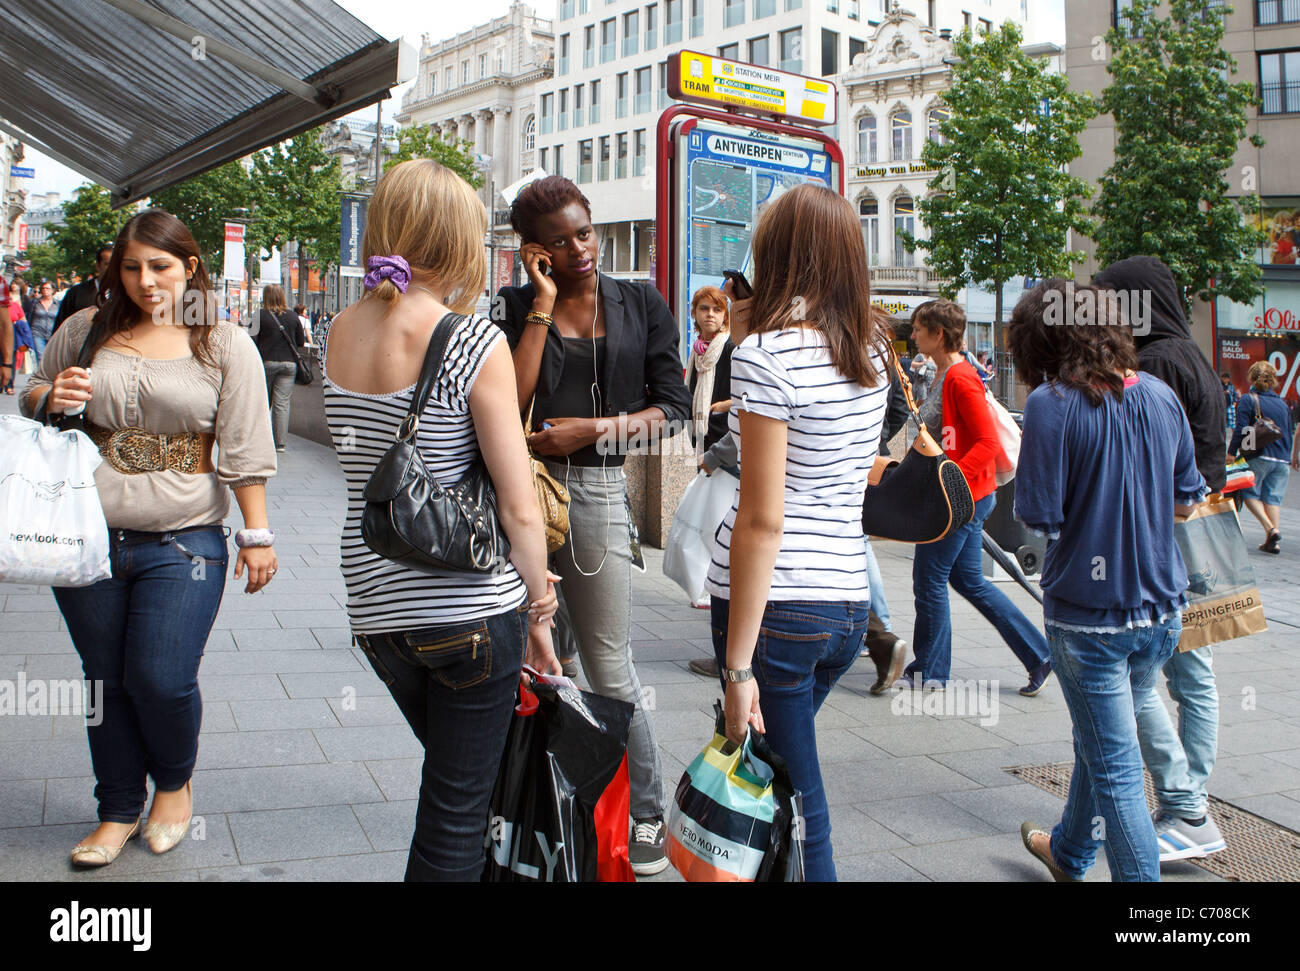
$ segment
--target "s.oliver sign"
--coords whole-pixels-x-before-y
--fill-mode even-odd
[[[1300,318],[1293,310],[1274,307],[1270,307],[1261,314],[1254,318],[1257,326],[1265,330],[1286,331],[1300,332]]]

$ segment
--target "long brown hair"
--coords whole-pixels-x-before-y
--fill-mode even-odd
[[[760,219],[753,237],[754,287],[750,333],[761,333],[811,323],[824,335],[832,363],[842,375],[864,387],[875,387],[880,379],[871,359],[873,349],[879,351],[878,315],[871,306],[866,251],[858,219],[850,202],[823,184],[806,183],[789,190],[771,203]]]
[[[128,242],[134,241],[168,252],[188,267],[191,256],[197,259],[196,270],[189,277],[181,305],[174,308],[176,323],[186,323],[185,312],[197,304],[201,311],[201,322],[190,325],[190,347],[196,359],[206,365],[216,367],[216,362],[211,343],[211,332],[215,324],[215,301],[211,300],[212,288],[198,245],[189,229],[179,220],[164,210],[155,208],[139,213],[125,223],[113,245],[111,258],[102,278],[97,301],[97,310],[92,320],[91,356],[113,336],[138,324],[147,314],[130,299],[121,283],[121,263]]]
[[[274,313],[280,313],[288,310],[284,288],[281,285],[269,284],[263,288],[262,307]]]

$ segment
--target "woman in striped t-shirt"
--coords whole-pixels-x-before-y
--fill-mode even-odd
[[[870,297],[866,255],[857,217],[849,203],[827,187],[808,183],[784,193],[763,215],[753,237],[755,293],[749,307],[732,307],[750,317],[749,335],[732,355],[730,428],[739,438],[741,481],[738,499],[720,527],[708,578],[715,652],[724,677],[727,736],[739,743],[750,725],[766,733],[775,751],[787,761],[794,785],[804,793],[807,879],[834,881],[828,810],[817,757],[814,716],[834,684],[856,660],[867,632],[869,595],[860,506],[878,447],[889,389]]]
[[[487,318],[459,317],[417,430],[417,444],[427,468],[444,486],[459,482],[480,450],[495,488],[499,519],[510,544],[509,562],[499,574],[423,573],[382,558],[367,547],[360,535],[364,485],[395,438],[410,402],[434,328],[449,312],[470,310],[484,280],[485,208],[465,181],[430,159],[402,163],[383,176],[371,202],[363,244],[368,294],[334,319],[325,348],[324,403],[334,445],[347,479],[348,502],[341,542],[341,564],[348,591],[348,611],[353,634],[426,750],[416,820],[406,874],[408,880],[477,880],[482,873],[488,805],[509,724],[526,643],[529,663],[543,671],[560,672],[551,648],[550,623],[556,600],[545,567],[545,541],[516,403],[514,370],[505,338]]]

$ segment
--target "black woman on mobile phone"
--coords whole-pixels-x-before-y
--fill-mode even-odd
[[[649,283],[616,280],[599,273],[601,251],[588,200],[570,180],[550,175],[523,188],[511,208],[511,223],[523,242],[519,254],[530,281],[523,287],[502,287],[493,306],[493,318],[506,334],[513,352],[521,416],[533,411],[528,443],[570,494],[570,533],[552,558],[584,673],[593,691],[635,704],[628,747],[633,835],[629,853],[634,872],[645,875],[665,869],[662,770],[652,725],[632,659],[630,635],[632,540],[623,463],[629,446],[654,443],[674,430],[683,431],[691,417],[691,398],[684,384],[678,326],[662,297]],[[561,630],[556,649],[567,639]]]

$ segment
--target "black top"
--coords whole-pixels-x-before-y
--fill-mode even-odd
[[[595,358],[593,362],[593,340],[578,338],[564,338],[565,357],[563,374],[560,385],[549,400],[551,414],[559,416],[593,417],[598,415],[605,396],[605,387],[598,375],[604,369],[607,353],[607,338],[602,336],[595,339]],[[602,457],[596,443],[570,454],[569,460],[572,465],[601,467]],[[602,462],[606,467],[617,467],[623,465],[624,455],[612,452]],[[594,382],[597,386],[596,393],[591,389]]]
[[[601,274],[599,282],[606,332],[606,354],[599,366],[603,417],[631,414],[652,406],[660,408],[668,420],[683,425],[690,422],[691,400],[684,381],[677,323],[657,290],[645,283],[616,280]],[[556,407],[555,399],[565,376],[566,342],[553,327],[547,335],[537,383],[533,419],[536,427],[548,416],[571,416]],[[525,318],[533,303],[534,287],[530,284],[520,287],[501,288],[491,316],[506,335],[512,351],[516,349],[526,326]],[[589,377],[580,387],[588,393],[591,381]],[[589,395],[588,405],[578,416],[590,416]]]
[[[296,363],[294,352],[284,335],[292,339],[294,347],[302,347],[305,343],[305,336],[299,318],[293,311],[288,309],[277,314],[263,307],[259,313],[258,328],[254,335],[255,343],[264,363],[271,362]]]
[[[714,381],[710,405],[730,399],[731,370],[731,359],[735,346],[729,337],[725,337],[726,344],[715,366]],[[707,451],[728,433],[728,416],[726,411],[709,415],[703,447]],[[693,367],[687,375],[688,388],[693,398],[698,376]]]

